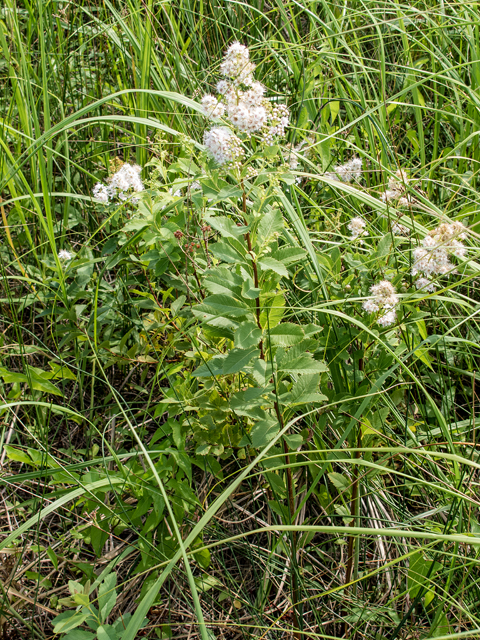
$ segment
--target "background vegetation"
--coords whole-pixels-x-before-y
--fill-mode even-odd
[[[477,451],[478,273],[480,74],[480,22],[477,2],[290,1],[210,2],[202,0],[73,2],[5,0],[0,11],[1,330],[0,334],[1,580],[0,634],[5,638],[131,639],[138,638],[379,638],[476,637],[480,634],[478,455]],[[292,259],[262,280],[266,318],[262,325],[269,349],[301,349],[309,363],[305,370],[279,365],[273,392],[264,370],[263,387],[248,367],[218,368],[219,358],[250,343],[233,342],[232,319],[217,330],[203,323],[196,306],[224,280],[239,288],[232,263],[215,245],[232,246],[235,225],[214,226],[218,212],[239,223],[239,183],[202,161],[201,141],[206,122],[191,101],[214,87],[223,51],[236,39],[247,45],[269,95],[288,104],[292,118],[285,145],[265,154],[270,174],[252,186],[252,200],[275,204],[271,235],[255,226],[259,248],[264,239],[277,259],[282,246],[293,250]],[[416,292],[411,276],[412,252],[428,230],[455,219],[468,226],[468,259],[458,261],[458,274],[439,280],[436,293]],[[106,207],[92,199],[92,187],[114,172],[120,161],[141,164],[148,195],[137,205],[128,202]],[[361,310],[370,285],[385,277],[394,281],[403,302],[395,328],[383,328]],[[400,167],[406,171],[413,205],[400,212],[411,235],[393,236],[390,217],[399,214],[380,199],[389,179]],[[332,183],[324,174],[356,155],[364,160],[361,184]],[[364,245],[351,240],[346,224],[360,214],[368,223]],[[210,251],[231,270],[209,285]],[[285,167],[295,145],[304,142],[299,165],[292,174]],[[262,397],[245,396],[254,379],[265,391]],[[188,185],[199,178],[203,189],[197,200]],[[71,252],[72,261],[60,261],[60,250]]]

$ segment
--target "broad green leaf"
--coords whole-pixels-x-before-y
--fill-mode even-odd
[[[229,352],[223,363],[223,374],[226,375],[236,373],[242,370],[251,360],[254,356],[258,357],[260,353],[259,349],[255,347],[251,347],[246,349],[235,348]]]
[[[207,271],[205,275],[204,284],[210,293],[215,294],[225,294],[240,297],[244,283],[244,279],[240,276],[231,272],[229,269],[223,266],[218,266],[213,269]]]
[[[330,472],[332,473],[328,473],[328,477],[339,493],[346,493],[350,492],[351,486],[351,480],[347,477],[339,473],[335,472]]]
[[[244,316],[250,312],[250,308],[245,303],[225,294],[214,294],[205,298],[205,299],[203,304],[216,311],[219,315],[229,317],[239,317]],[[198,305],[194,308],[198,309],[203,305]]]
[[[97,629],[97,636],[98,640],[119,640],[120,637],[116,629],[112,626],[108,624],[103,624],[105,625],[100,625]]]
[[[50,362],[49,365],[52,371],[54,379],[63,379],[76,380],[76,375],[65,365],[61,365],[55,362]]]
[[[407,581],[408,590],[411,598],[415,598],[418,593],[423,586],[430,588],[434,583],[434,579],[435,573],[443,566],[437,562],[432,566],[434,561],[426,559],[421,550],[411,556],[409,562],[409,567]]]
[[[97,637],[93,632],[78,629],[74,629],[66,634],[61,640],[93,640]]]
[[[21,373],[17,372],[8,371],[8,370],[0,366],[0,375],[5,383],[23,383],[28,382],[27,376]]]
[[[284,225],[281,211],[277,209],[271,209],[260,220],[257,231],[257,246],[263,246],[269,243],[274,236],[281,233]]]
[[[293,450],[296,450],[302,445],[303,441],[303,437],[299,434],[293,434],[289,435],[285,435],[284,438],[289,448]]]
[[[283,317],[285,309],[285,299],[283,293],[280,292],[272,297],[267,298],[267,300],[262,301],[261,307],[262,309],[260,316],[260,323],[264,331],[268,327],[270,330],[277,326]]]
[[[203,574],[195,579],[196,588],[200,591],[205,592],[213,588],[217,588],[222,587],[222,583],[219,579],[212,575],[207,574]]]
[[[251,431],[250,436],[253,447],[258,448],[265,446],[275,437],[279,430],[278,422],[270,420],[264,420],[258,422]]]
[[[278,249],[272,252],[271,257],[278,261],[282,262],[284,264],[292,264],[299,261],[304,259],[307,254],[305,250],[299,247],[287,246],[283,246]]]
[[[194,557],[195,559],[198,563],[204,570],[208,569],[211,563],[211,554],[209,550],[207,549],[203,549],[199,551],[194,553]]]
[[[248,227],[244,226],[245,225],[238,226],[232,219],[225,216],[216,216],[214,217],[206,217],[205,222],[220,233],[224,237],[230,237],[237,238],[243,235],[248,231]]]
[[[324,372],[328,370],[327,366],[323,363],[313,359],[310,354],[304,354],[291,360],[283,361],[278,368],[279,372],[295,374],[308,374]]]
[[[68,611],[61,614],[55,618],[52,622],[54,629],[55,634],[64,633],[73,629],[79,626],[90,616],[90,612],[84,613],[80,612],[82,611],[76,612]]]
[[[101,620],[105,621],[115,605],[117,597],[117,592],[115,588],[117,580],[117,575],[112,571],[104,580],[99,587],[98,594],[98,606]]]
[[[234,333],[234,345],[239,348],[246,349],[259,344],[262,335],[260,330],[254,322],[250,321],[242,322]]]
[[[278,325],[270,330],[269,334],[272,344],[278,345],[284,347],[292,346],[302,341],[304,337],[303,329],[298,325],[289,322],[285,322]]]
[[[29,373],[30,379],[29,384],[32,389],[46,393],[49,393],[61,396],[63,396],[63,394],[56,386],[43,376],[51,376],[50,372],[45,372],[36,370],[35,371],[33,367],[29,367]]]
[[[5,450],[7,456],[10,460],[34,466],[34,463],[28,454],[20,450],[9,445],[4,445],[3,449]]]
[[[245,263],[246,249],[239,242],[232,238],[227,239],[223,238],[221,240],[213,244],[209,245],[209,251],[217,258],[222,261],[229,263]]]
[[[255,287],[252,278],[247,278],[244,282],[242,286],[242,290],[241,294],[243,298],[246,298],[250,300],[257,299],[261,293],[261,289]]]
[[[217,376],[223,374],[223,364],[228,354],[221,354],[216,356],[215,356],[197,368],[192,374],[192,376],[197,377],[204,377]]]
[[[284,265],[280,262],[271,257],[264,257],[258,260],[258,265],[265,271],[271,270],[280,275],[285,277],[288,276],[288,271]]]

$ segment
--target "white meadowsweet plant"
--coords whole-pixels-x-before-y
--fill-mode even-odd
[[[220,66],[220,72],[223,77],[216,85],[218,97],[208,94],[204,95],[201,101],[203,114],[210,120],[217,121],[223,118],[229,127],[215,126],[204,134],[204,143],[208,152],[219,165],[227,165],[239,167],[245,155],[240,140],[236,134],[244,134],[246,138],[254,134],[260,135],[264,145],[272,145],[279,138],[284,136],[289,123],[289,111],[286,105],[273,103],[265,97],[265,87],[254,79],[255,66],[250,60],[249,48],[235,41],[228,49]]]

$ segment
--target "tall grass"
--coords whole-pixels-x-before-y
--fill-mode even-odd
[[[170,2],[5,2],[0,15],[2,102],[0,129],[1,263],[1,375],[2,535],[0,541],[2,592],[0,624],[4,637],[47,638],[71,579],[95,582],[105,568],[117,572],[120,585],[116,613],[132,613],[122,640],[144,637],[355,637],[359,638],[472,637],[480,636],[478,571],[479,525],[477,432],[478,294],[478,179],[480,112],[480,23],[476,3],[336,1],[217,2],[174,0]],[[293,238],[308,252],[301,282],[289,285],[287,316],[302,324],[319,323],[335,336],[335,350],[327,339],[323,356],[330,367],[332,394],[326,407],[294,415],[269,444],[243,459],[191,454],[187,465],[177,435],[166,446],[158,433],[174,413],[162,403],[175,383],[189,323],[145,335],[145,310],[171,307],[178,289],[148,279],[135,251],[136,236],[121,235],[127,214],[121,207],[106,216],[91,200],[92,185],[105,178],[114,157],[144,165],[151,176],[180,155],[181,145],[201,142],[204,124],[191,98],[214,86],[222,51],[235,39],[249,45],[260,77],[271,93],[288,102],[292,114],[289,144],[312,136],[300,181],[279,195]],[[458,219],[470,228],[468,268],[431,297],[404,296],[410,315],[400,329],[401,339],[387,338],[348,311],[358,278],[358,266],[340,259],[349,239],[341,236],[344,223],[364,209],[371,212],[370,235],[378,239],[386,234],[389,209],[378,196],[398,168],[407,169],[418,189],[414,195],[423,207],[405,215],[401,222],[413,230],[411,245],[442,221]],[[330,188],[324,174],[354,153],[364,158],[366,190],[340,184]],[[365,390],[352,372],[362,358],[357,335],[365,331],[379,360]],[[148,491],[165,504],[165,514],[153,536],[145,521],[156,507],[141,511]],[[282,436],[296,430],[306,433],[304,447],[285,456],[279,446]],[[73,281],[57,256],[68,245],[82,261]],[[293,511],[286,509],[280,481],[289,469],[296,489]],[[391,261],[410,271],[410,243],[394,248]],[[188,491],[167,474],[176,465],[192,483]],[[190,397],[186,385],[176,415],[188,421]],[[137,355],[147,341],[155,358]],[[341,288],[350,271],[352,294]]]

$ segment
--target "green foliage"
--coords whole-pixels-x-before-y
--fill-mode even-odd
[[[48,3],[7,1],[0,14],[1,79],[4,87],[0,149],[1,211],[0,454],[4,503],[1,576],[3,605],[0,620],[1,634],[72,640],[133,640],[143,634],[165,638],[194,632],[209,640],[227,625],[242,637],[298,635],[381,638],[479,636],[477,571],[480,543],[476,491],[479,466],[476,434],[478,350],[478,17],[472,5],[349,3],[348,10],[332,2],[247,4],[183,2]],[[222,51],[236,39],[248,45],[271,104],[287,103],[291,113],[287,136],[266,147],[259,135],[239,134],[246,158],[236,167],[218,167],[201,144],[204,121],[197,96],[214,90]],[[432,274],[433,290],[416,287],[415,254],[442,224],[461,223],[469,230],[462,247],[448,255],[456,272]],[[124,162],[141,164],[145,190],[108,203],[92,198],[95,183],[106,183]],[[376,310],[371,287],[388,282],[399,301]],[[347,182],[339,167],[361,158],[362,173]],[[382,321],[394,307],[394,321]]]

